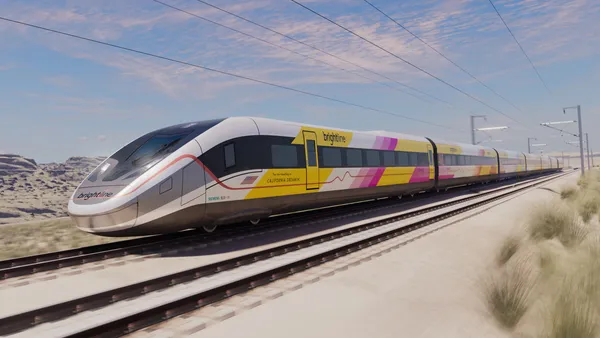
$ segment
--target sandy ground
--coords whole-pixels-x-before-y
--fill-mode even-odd
[[[536,189],[528,193],[497,206],[488,211],[433,233],[372,260],[309,285],[219,323],[214,324],[191,336],[197,338],[220,337],[332,337],[462,337],[511,337],[508,333],[498,327],[487,312],[484,302],[482,280],[493,265],[494,257],[501,242],[506,236],[522,227],[523,217],[535,204],[558,197],[555,193],[544,189]],[[573,174],[544,186],[558,192],[563,185],[576,182],[579,174]]]

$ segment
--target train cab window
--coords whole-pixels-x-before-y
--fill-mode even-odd
[[[322,156],[322,160],[321,165],[324,167],[342,167],[342,159],[341,148],[324,147],[320,147],[320,153]]]
[[[308,162],[308,166],[317,166],[317,165],[316,144],[314,140],[307,140],[306,144],[307,148]]]
[[[417,156],[417,165],[420,166],[429,166],[429,163],[428,158],[426,153],[418,153]]]
[[[157,134],[146,140],[143,144],[139,145],[134,142],[131,144],[138,147],[127,157],[123,159],[106,174],[102,181],[113,181],[130,172],[140,169],[136,174],[140,174],[147,170],[154,165],[160,160],[168,155],[183,145],[180,141],[186,137],[190,132],[183,134],[167,134],[163,135]],[[113,158],[122,156],[121,152],[129,151],[127,146],[113,156]]]
[[[235,166],[235,148],[234,143],[230,143],[230,144],[225,145],[223,149],[224,149],[225,167],[225,169],[231,168],[231,167]]]
[[[299,164],[298,161],[298,148],[293,145],[283,145],[271,144],[271,156],[272,164],[274,168],[297,168]]]
[[[398,152],[397,155],[397,162],[396,162],[398,166],[408,166],[410,165],[408,155],[408,153],[404,152]]]
[[[393,151],[384,151],[383,154],[383,165],[387,167],[391,167],[395,166],[395,156]]]
[[[381,165],[381,161],[380,159],[379,152],[376,150],[366,150],[366,158],[367,166],[370,167],[376,167]]]
[[[349,167],[361,167],[363,166],[362,155],[362,151],[359,149],[346,149],[346,165]]]

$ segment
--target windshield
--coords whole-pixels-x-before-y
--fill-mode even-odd
[[[157,157],[161,157],[170,152],[174,147],[186,134],[182,134],[178,135],[165,135],[155,136],[148,141],[131,155],[129,159],[134,167],[143,166],[147,164]]]
[[[175,147],[190,133],[185,134],[167,135],[157,135],[152,137],[136,150],[124,161],[119,163],[108,175],[103,178],[103,181],[112,181],[133,170],[140,169],[131,175],[129,175],[126,179],[132,178],[140,175],[170,153],[179,147]]]
[[[224,119],[218,119],[172,126],[149,133],[139,138],[122,148],[110,157],[105,164],[96,169],[87,179],[93,183],[99,179],[104,182],[114,181],[121,178],[124,180],[132,179],[142,174],[148,170],[162,159],[182,146],[222,121]]]

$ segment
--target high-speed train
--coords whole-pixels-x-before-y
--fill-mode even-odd
[[[174,232],[190,228],[201,228],[211,233],[219,225],[248,221],[255,224],[260,220],[277,214],[382,197],[400,197],[426,191],[437,191],[468,184],[483,183],[516,177],[561,170],[562,164],[555,158],[473,145],[383,131],[360,132],[254,117],[232,117],[171,126],[151,132],[126,145],[101,163],[76,189],[68,203],[68,212],[81,230],[95,234],[109,236],[132,236]]]

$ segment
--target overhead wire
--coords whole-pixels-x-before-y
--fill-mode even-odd
[[[410,34],[442,57],[466,74],[503,100],[516,109],[521,112],[523,112],[522,110],[509,100],[497,92],[472,74],[454,61],[449,58],[437,49],[434,47],[400,23],[387,14],[368,0],[362,0],[367,4],[383,15]]]
[[[375,83],[385,86],[392,89],[414,97],[421,100],[422,98],[414,94],[393,86],[387,83],[379,81],[363,75],[357,72],[337,66],[328,62],[300,53],[281,45],[274,43],[251,34],[249,34],[239,30],[217,22],[183,9],[166,3],[159,0],[151,0],[157,3],[175,10],[189,15],[226,29],[230,30],[243,35],[257,40],[270,45],[287,51],[292,53],[326,65],[352,74]]]
[[[392,56],[414,68],[420,71],[451,88],[479,103],[519,124],[524,125],[524,124],[509,115],[466,92],[460,89],[437,76],[429,72],[379,45],[340,24],[333,20],[302,4],[295,0],[289,0],[292,2],[327,21],[335,25],[349,33]]]
[[[251,20],[203,0],[195,0],[198,2],[228,14],[246,22],[293,41],[307,47],[346,63],[350,64],[367,72],[381,77],[426,96],[430,98],[448,105],[455,108],[451,103],[428,93],[394,79],[390,77],[348,60],[326,51],[313,45],[283,33]]]
[[[519,47],[521,51],[527,59],[537,75],[537,76],[542,83],[548,91],[551,96],[552,92],[546,83],[541,76],[539,72],[533,63],[516,37],[513,33],[492,1],[493,0],[488,0],[494,9],[496,13],[516,43]]]
[[[98,44],[147,56],[188,66],[213,72],[253,82],[310,96],[367,110],[410,120],[421,123],[455,131],[459,131],[457,129],[407,116],[351,102],[330,97],[266,81],[213,68],[179,60],[168,57],[146,52],[131,48],[86,37],[36,25],[4,17],[0,16],[0,20],[33,28],[65,36]]]

